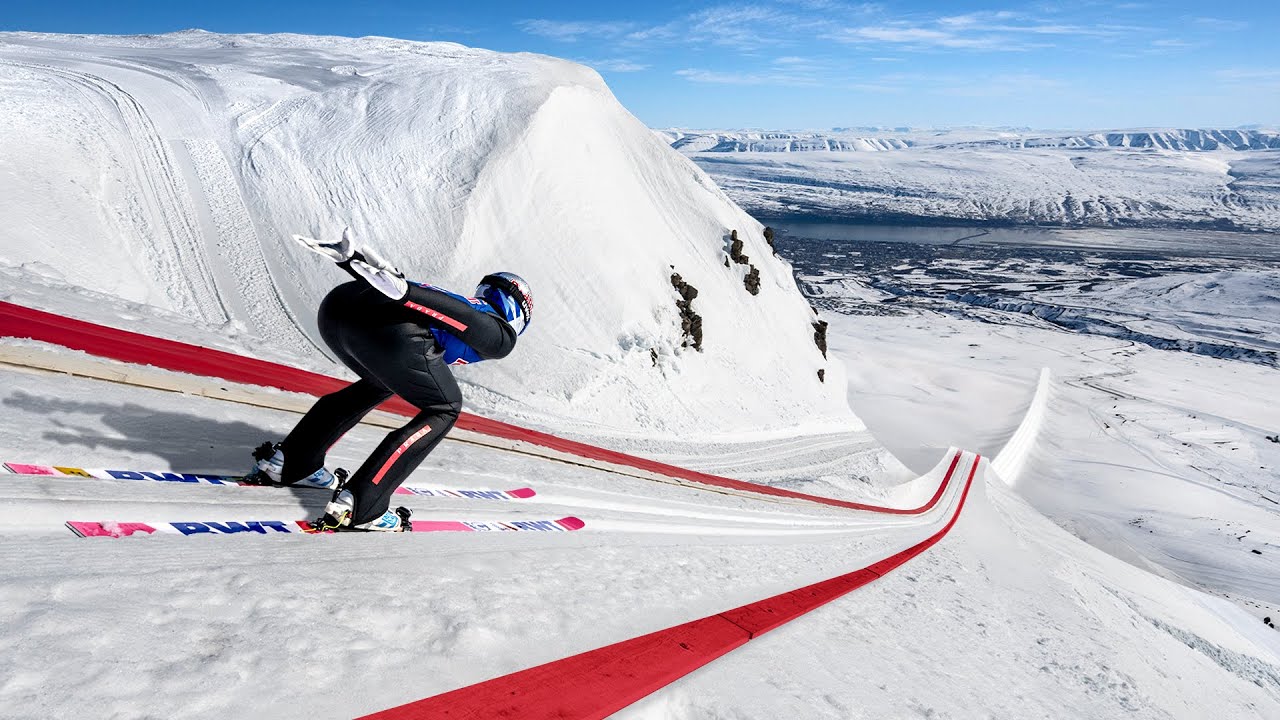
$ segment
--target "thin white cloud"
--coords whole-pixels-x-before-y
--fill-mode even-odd
[[[780,4],[797,7],[806,10],[829,12],[866,13],[882,12],[884,8],[882,4],[876,3],[848,3],[837,0],[778,0]]]
[[[635,28],[620,38],[628,47],[643,49],[659,43],[726,47],[743,53],[750,54],[807,42],[831,25],[827,12],[800,3],[772,0],[772,4],[718,5],[699,10],[662,24]],[[853,13],[871,12],[871,6],[850,6],[839,3],[828,3],[831,7],[840,6]]]
[[[615,38],[633,31],[638,27],[637,23],[622,21],[561,21],[542,19],[530,19],[517,22],[517,26],[528,33],[566,42],[575,42],[584,37],[594,37]]]
[[[631,21],[523,20],[517,25],[526,32],[562,42],[608,41],[613,52],[624,54],[629,62],[616,64],[604,59],[600,68],[617,72],[635,72],[645,65],[648,54],[671,46],[720,47],[754,59],[754,63],[771,62],[776,69],[793,69],[810,81],[823,75],[824,65],[803,60],[795,51],[809,53],[825,44],[828,52],[841,45],[870,51],[864,62],[902,62],[899,53],[938,52],[1015,53],[1059,47],[1077,54],[1104,47],[1109,54],[1126,53],[1135,56],[1175,52],[1194,47],[1180,38],[1161,37],[1160,29],[1108,22],[1078,22],[1079,12],[1067,16],[1065,8],[1026,7],[1016,10],[988,10],[949,14],[895,14],[879,4],[850,4],[833,0],[757,0],[746,5],[719,4],[693,11],[659,24]],[[697,71],[740,84],[770,82],[771,73],[756,71],[733,73]],[[824,68],[829,76],[832,66],[829,60]],[[1182,18],[1184,28],[1192,20]]]
[[[748,50],[767,47],[776,43],[777,27],[786,26],[794,30],[793,24],[796,20],[773,8],[747,5],[743,6],[717,6],[693,13],[689,18],[688,36],[696,41]]]
[[[604,71],[618,73],[640,72],[649,69],[650,65],[621,58],[594,60],[585,60],[580,62],[599,71]]]
[[[640,46],[651,45],[655,43],[677,41],[683,38],[676,23],[668,23],[662,25],[646,27],[629,32],[623,37],[623,41],[633,45]]]
[[[1212,31],[1221,31],[1225,32],[1246,30],[1251,26],[1248,22],[1237,20],[1207,17],[1197,17],[1192,21],[1197,25]]]
[[[843,28],[828,34],[827,38],[846,44],[893,45],[909,49],[933,49],[937,48],[997,51],[1018,51],[1033,48],[1035,44],[999,35],[979,35],[907,25],[882,25],[848,28]]]
[[[453,25],[429,25],[424,27],[418,32],[421,36],[434,38],[451,35],[475,35],[481,32],[479,29]]]
[[[816,79],[829,71],[831,66],[829,61],[817,58],[796,56],[783,56],[772,59],[771,66],[780,72],[803,75],[812,79]]]
[[[998,33],[1044,35],[1070,35],[1104,37],[1118,36],[1129,32],[1140,31],[1145,28],[1113,24],[1080,25],[1051,22],[1047,19],[1027,14],[1010,11],[988,11],[970,13],[963,15],[941,17],[936,20],[937,25],[957,31],[985,33]]]
[[[1167,38],[1154,40],[1150,43],[1154,49],[1160,51],[1170,51],[1194,48],[1203,46],[1203,43],[1192,42],[1178,38]]]
[[[956,28],[969,28],[987,25],[994,21],[1003,21],[1016,19],[1017,15],[1010,11],[1000,11],[996,12],[977,12],[954,16],[945,16],[937,19],[937,24]]]
[[[1273,83],[1280,82],[1280,68],[1250,67],[1248,68],[1230,68],[1217,71],[1213,74],[1220,80],[1232,83]]]
[[[895,46],[911,50],[933,50],[940,49],[990,51],[1022,51],[1053,46],[1055,38],[1064,37],[1090,38],[1101,41],[1112,41],[1151,32],[1151,28],[1107,23],[1091,24],[1077,24],[1057,22],[1045,17],[1022,12],[1003,10],[975,12],[908,21],[887,18],[876,24],[845,26],[826,33],[823,37],[846,44]]]
[[[689,68],[675,71],[676,75],[694,83],[732,85],[813,85],[817,83],[815,79],[806,75],[782,72],[728,72]]]

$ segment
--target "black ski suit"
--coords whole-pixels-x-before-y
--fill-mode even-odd
[[[284,465],[281,481],[288,485],[322,468],[327,450],[371,410],[395,393],[422,411],[400,429],[391,432],[351,477],[346,486],[353,494],[355,506],[351,524],[356,526],[378,518],[388,509],[392,494],[452,428],[462,408],[462,396],[431,328],[444,331],[463,341],[485,359],[505,358],[515,346],[518,333],[505,321],[446,293],[411,284],[404,299],[394,301],[360,280],[335,287],[322,301],[318,315],[319,330],[328,347],[361,379],[345,388],[320,398],[283,441]]]

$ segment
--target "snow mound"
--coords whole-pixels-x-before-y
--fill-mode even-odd
[[[39,296],[53,309],[96,319],[133,313],[139,305],[177,316],[247,350],[314,366],[328,364],[314,326],[314,308],[345,275],[286,240],[292,232],[335,237],[347,223],[412,277],[465,293],[486,273],[504,269],[522,274],[535,289],[534,323],[511,359],[459,370],[471,409],[562,429],[656,433],[775,431],[796,427],[861,428],[845,401],[843,370],[827,362],[814,344],[813,312],[798,291],[789,267],[765,245],[762,227],[726,197],[706,175],[625,111],[593,70],[554,58],[380,38],[323,38],[292,35],[218,35],[196,31],[159,36],[109,37],[0,33],[0,170],[0,213],[8,219],[0,265],[16,296]],[[691,307],[703,320],[703,351],[685,348],[673,272],[699,291]],[[733,230],[744,242],[747,265],[727,260]],[[744,281],[753,266],[760,276],[759,294],[748,294]],[[90,288],[95,292],[58,293],[48,288]]]

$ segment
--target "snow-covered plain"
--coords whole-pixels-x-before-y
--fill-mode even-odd
[[[664,131],[660,134],[707,171],[739,204],[760,217],[809,217],[901,221],[911,220],[1110,227],[1198,227],[1280,231],[1280,131],[1192,129],[1095,132],[1091,133],[976,130],[797,133]]]
[[[936,477],[914,482],[847,407],[846,386],[863,414],[918,441],[902,453],[917,470],[941,461],[950,438],[991,453],[1018,424],[1043,359],[1008,350],[966,367],[948,315],[887,319],[879,336],[834,316],[829,361],[813,347],[812,309],[755,224],[696,167],[627,115],[592,72],[559,60],[397,40],[186,34],[138,38],[0,35],[0,175],[2,298],[112,325],[337,373],[313,335],[311,308],[342,275],[279,239],[291,232],[336,233],[348,221],[416,277],[461,289],[498,265],[526,275],[537,292],[534,324],[511,359],[460,371],[473,409],[715,472],[825,494],[911,506],[933,489]],[[662,484],[459,443],[444,443],[409,481],[466,487],[535,487],[539,496],[520,505],[410,497],[417,518],[527,518],[576,514],[588,524],[576,534],[424,534],[415,536],[74,538],[59,526],[73,515],[157,521],[247,513],[310,516],[321,499],[300,492],[0,475],[0,501],[11,521],[0,540],[0,717],[352,717],[690,620],[862,567],[937,531],[960,499],[954,487],[936,510],[919,517],[889,517]],[[1280,717],[1280,637],[1241,605],[1135,568],[1075,538],[1033,509],[1019,494],[1052,486],[1060,442],[1037,444],[1013,490],[983,470],[952,536],[896,573],[765,636],[618,714],[617,718],[1142,717]],[[8,366],[0,367],[0,460],[233,473],[256,442],[286,433],[296,414]],[[681,348],[672,269],[701,290],[693,308],[705,317],[706,352]],[[725,263],[728,231],[736,228],[763,280],[759,297],[743,292],[743,266]],[[353,466],[381,439],[381,430],[359,426],[333,449],[332,463]],[[936,367],[960,363],[940,391]]]
[[[905,460],[936,455],[938,445],[954,442],[995,453],[1008,435],[993,426],[964,429],[960,420],[978,403],[1016,413],[1036,378],[1036,366],[1051,367],[1055,377],[1044,435],[1016,487],[1022,497],[1079,537],[1138,566],[1237,601],[1260,619],[1280,614],[1280,472],[1280,415],[1272,399],[1280,384],[1276,351],[1280,330],[1280,263],[1262,248],[1254,259],[1241,259],[1237,250],[1170,242],[1153,249],[1139,232],[1127,250],[1090,248],[1086,232],[1078,249],[1066,249],[1061,232],[1047,246],[940,242],[926,244],[845,239],[779,241],[796,261],[813,302],[832,313],[833,348],[851,367],[851,399],[877,437]],[[935,239],[972,233],[968,229],[934,229]]]

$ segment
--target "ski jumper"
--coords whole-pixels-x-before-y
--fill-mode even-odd
[[[392,494],[453,427],[462,407],[462,394],[448,366],[505,357],[515,346],[518,334],[486,301],[454,294],[428,285],[411,283],[403,300],[393,300],[361,280],[337,286],[326,296],[319,307],[318,324],[321,337],[342,362],[361,378],[353,384],[319,399],[280,445],[285,454],[281,482],[289,485],[321,468],[329,448],[374,408],[395,393],[419,409],[419,414],[399,429],[391,432],[345,484],[356,502],[351,524],[358,525],[379,518],[389,507]]]

